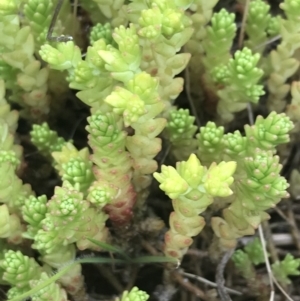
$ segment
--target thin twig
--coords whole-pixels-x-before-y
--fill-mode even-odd
[[[252,108],[251,103],[247,103],[247,107],[248,117],[250,125],[253,125],[254,123],[254,119],[253,112]]]
[[[160,254],[159,253],[149,242],[145,240],[141,240],[141,244],[143,248],[149,252],[151,254],[155,256]]]
[[[270,301],[273,301],[275,297],[275,294],[274,283],[284,296],[288,298],[288,300],[292,301],[294,300],[290,297],[288,295],[275,278],[272,271],[266,248],[265,240],[262,228],[262,227],[260,224],[258,231],[259,229],[259,234],[262,246],[264,253],[265,262],[269,277],[270,283],[271,293],[270,297]]]
[[[173,277],[176,281],[178,283],[184,288],[196,296],[203,299],[203,300],[207,300],[207,297],[205,293],[200,289],[194,285],[187,279],[183,278],[181,274],[179,272],[175,271],[173,271],[172,274]]]
[[[181,271],[183,272],[180,272],[182,275],[192,279],[194,279],[200,282],[204,283],[208,285],[216,288],[218,285],[215,283],[204,278],[203,277],[188,273]],[[225,287],[225,290],[229,292],[230,293],[237,295],[242,295],[242,293],[238,291]]]
[[[250,0],[246,0],[243,16],[240,32],[238,42],[238,48],[241,49],[243,44],[245,31],[245,28],[248,15],[249,5]]]
[[[300,233],[296,223],[294,213],[292,209],[291,202],[289,199],[288,204],[288,212],[287,210],[288,219],[290,223],[291,229],[291,233],[293,237],[293,239],[295,243],[298,250],[299,252],[300,250]]]
[[[196,249],[189,249],[186,254],[187,255],[193,256],[201,258],[206,257],[208,257],[209,253],[206,251],[204,251]]]
[[[260,44],[253,48],[255,49],[252,50],[258,50],[258,49],[274,42],[280,39],[281,39],[281,35],[278,35]]]
[[[75,38],[76,30],[76,23],[78,8],[78,0],[74,0],[73,16],[72,24],[73,28],[73,35]]]
[[[292,301],[294,301],[286,292],[281,286],[278,282],[276,278],[275,278],[273,274],[272,273],[272,278],[274,283],[275,283],[277,287],[281,292],[287,299],[287,300]]]
[[[122,293],[124,290],[124,288],[119,281],[112,272],[103,265],[98,264],[96,265],[95,265],[98,270],[102,275],[103,277],[107,279],[110,283],[118,292],[118,293]]]
[[[273,208],[280,216],[280,217],[286,221],[290,226],[293,226],[293,224],[288,218],[284,212],[278,207],[277,206]]]
[[[70,133],[68,141],[69,140],[73,139],[73,138],[78,128],[81,123],[86,117],[87,116],[82,116],[80,119],[79,117],[77,121],[76,121],[71,133]]]
[[[260,240],[261,242],[264,255],[265,262],[269,278],[270,288],[271,289],[270,296],[270,301],[273,301],[275,296],[274,284],[273,279],[274,278],[273,275],[270,264],[268,254],[266,249],[266,245],[263,231],[262,226],[261,224],[258,229],[259,233]]]
[[[196,110],[195,103],[191,95],[190,82],[190,75],[188,66],[185,70],[184,75],[185,73],[185,89],[186,93],[191,109],[192,113],[196,120],[196,123],[199,129],[201,126],[201,122]]]
[[[125,290],[129,290],[128,291],[133,287],[137,277],[139,269],[139,266],[134,266],[130,268],[132,269],[132,270],[130,274],[131,276],[126,286]]]
[[[265,237],[267,244],[265,245],[267,245],[271,255],[272,261],[274,262],[278,260],[279,260],[278,254],[277,251],[275,244],[273,240],[272,232],[270,228],[269,222],[267,221],[266,221],[262,223],[263,230],[265,235]]]
[[[159,164],[162,165],[165,161],[167,157],[171,150],[171,144],[169,143],[165,151],[164,152]]]
[[[52,41],[61,42],[65,42],[73,40],[73,38],[72,37],[68,35],[64,35],[58,36],[57,37],[53,36],[53,32],[58,16],[62,6],[64,0],[58,0],[57,4],[55,8],[53,16],[51,20],[50,24],[46,38],[47,40]]]
[[[225,268],[227,263],[233,254],[234,253],[234,249],[230,249],[232,250],[227,251],[221,259],[217,267],[216,276],[217,288],[221,301],[231,301],[231,299],[227,291],[225,286],[224,271]]]

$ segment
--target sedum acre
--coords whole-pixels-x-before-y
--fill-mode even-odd
[[[165,236],[165,248],[164,252],[168,256],[174,257],[180,260],[186,252],[188,248],[193,242],[192,237],[198,235],[204,227],[205,223],[204,218],[198,215],[205,211],[207,207],[213,203],[213,198],[217,196],[222,197],[227,197],[233,193],[229,186],[233,183],[233,177],[236,167],[236,162],[222,162],[219,164],[212,164],[209,169],[201,165],[195,154],[192,154],[187,161],[182,161],[177,164],[176,169],[170,166],[162,166],[162,173],[154,173],[154,176],[160,184],[160,188],[172,199],[172,203],[174,210],[170,216],[170,229]]]
[[[236,268],[243,276],[246,280],[251,281],[255,280],[256,275],[255,266],[265,262],[262,246],[257,237],[252,242],[248,243],[244,249],[246,251],[240,250],[235,251],[232,259]],[[300,275],[300,260],[296,258],[290,254],[287,254],[284,259],[280,261],[278,260],[271,265],[273,275],[282,285],[286,285],[291,283],[290,276],[295,276]]]
[[[80,263],[114,263],[121,272],[111,276],[109,268],[98,266],[115,288],[129,287],[116,301],[146,301],[150,295],[135,287],[133,281],[140,268],[130,270],[133,264],[160,262],[181,262],[197,235],[201,233],[204,243],[214,254],[207,254],[212,259],[237,246],[240,238],[255,234],[256,229],[272,215],[271,209],[287,196],[288,183],[284,176],[289,166],[293,166],[291,194],[296,199],[299,177],[293,151],[297,148],[300,110],[300,82],[286,83],[299,67],[299,16],[300,0],[283,0],[280,6],[285,15],[271,16],[275,4],[260,0],[240,1],[230,11],[224,8],[222,1],[190,0],[80,0],[80,8],[75,7],[72,15],[70,1],[38,0],[2,0],[0,4],[0,245],[0,284],[11,285],[6,297],[14,301],[29,297],[35,301],[89,300]],[[232,258],[236,267],[252,286],[259,274],[255,267],[265,261],[259,240],[255,239],[242,250],[237,250]],[[299,260],[288,254],[283,260],[272,263],[273,274],[284,286],[290,283],[289,275],[299,276]],[[168,265],[164,265],[164,283],[168,299],[172,298],[175,281],[207,300],[206,292],[193,287]],[[157,180],[160,189],[171,199],[172,210],[159,204],[153,177]],[[247,118],[243,111],[252,104],[255,124],[242,126]],[[68,136],[68,130],[73,133],[74,141],[61,138],[54,128]],[[245,15],[241,27],[237,31],[237,10]],[[279,34],[281,39],[277,46],[267,44]],[[83,258],[89,252],[97,252],[97,257]],[[154,256],[139,256],[150,251]],[[101,253],[115,253],[113,258]],[[169,217],[169,224],[165,226],[165,216]],[[31,152],[31,142],[37,150]]]

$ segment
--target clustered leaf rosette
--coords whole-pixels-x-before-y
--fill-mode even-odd
[[[18,244],[22,242],[22,234],[24,231],[24,226],[22,225],[21,208],[25,200],[28,196],[33,194],[30,185],[23,183],[16,174],[20,167],[22,152],[21,146],[14,143],[14,137],[17,126],[18,115],[16,111],[11,111],[9,105],[5,99],[5,86],[4,81],[0,80],[0,130],[1,134],[0,149],[0,174],[3,176],[0,184],[0,193],[1,205],[0,207],[1,223],[0,237],[7,239],[10,243]]]
[[[283,166],[279,162],[279,156],[273,156],[273,153],[270,151],[268,152],[257,149],[254,154],[250,157],[246,157],[244,163],[245,170],[248,176],[247,179],[241,179],[240,183],[248,190],[252,190],[257,192],[258,194],[262,194],[266,199],[269,198],[274,197],[278,198],[278,201],[283,197],[287,196],[286,189],[288,185],[286,180],[282,177],[278,177]],[[258,205],[263,207],[263,202]]]
[[[272,16],[269,21],[268,24],[267,28],[267,32],[268,34],[271,38],[276,36],[280,34],[280,29],[282,21],[282,16],[280,15],[276,15],[278,16]]]
[[[158,103],[158,95],[156,90],[158,83],[157,79],[153,78],[147,73],[143,72],[136,75],[133,79],[126,83],[124,88],[119,86],[116,87],[115,89],[105,100],[109,105],[113,107],[113,111],[117,114],[123,117],[125,126],[127,127],[138,121],[138,119],[150,111],[153,115],[153,109],[151,110],[151,105],[154,105]],[[160,110],[157,114],[161,112]]]
[[[27,292],[29,290],[27,289],[20,289],[16,287],[13,287],[9,289],[6,294],[7,295],[7,299],[10,300],[16,297],[17,297],[22,294]]]
[[[68,297],[66,291],[62,288],[55,282],[53,282],[41,289],[35,294],[31,296],[31,300],[34,301],[46,301],[50,300],[57,301],[68,301]],[[41,275],[39,279],[35,279],[30,281],[29,283],[31,288],[33,288],[46,281],[50,278],[49,277],[44,271]]]
[[[131,182],[132,176],[132,161],[129,153],[125,150],[126,138],[127,134],[123,129],[122,120],[119,116],[112,112],[104,114],[99,111],[91,115],[88,119],[89,124],[86,128],[89,133],[88,140],[92,150],[91,160],[95,165],[93,171],[97,180],[90,188],[88,198],[91,202],[100,206],[106,205],[105,208],[109,215],[111,220],[116,224],[121,224],[128,223],[132,217],[132,209],[136,199],[136,194]],[[102,204],[101,197],[105,197],[108,204]]]
[[[284,285],[291,284],[291,280],[287,277],[292,276],[296,276],[300,275],[300,260],[298,257],[297,259],[292,255],[288,253],[282,261],[278,261],[273,264],[272,265],[272,269],[274,276],[278,281]]]
[[[293,124],[285,114],[277,114],[273,111],[265,118],[259,116],[253,126],[245,126],[246,136],[242,136],[238,130],[233,133],[223,134],[222,127],[218,128],[214,123],[209,123],[200,129],[200,132],[197,137],[199,142],[199,156],[208,165],[217,157],[217,162],[231,160],[237,161],[237,170],[235,174],[234,193],[228,200],[231,205],[223,210],[224,219],[217,217],[212,217],[212,226],[214,231],[224,246],[231,247],[235,246],[237,238],[246,235],[252,235],[261,222],[268,219],[269,215],[265,211],[270,208],[274,207],[281,199],[288,196],[286,190],[288,187],[288,183],[280,174],[282,166],[279,162],[279,157],[274,155],[277,145],[288,142],[289,140],[289,132],[293,128]]]
[[[233,183],[234,179],[232,176],[236,169],[236,162],[232,161],[228,162],[223,161],[218,164],[213,162],[207,171],[207,174],[205,180],[204,186],[206,190],[210,195],[215,196],[223,197],[231,195],[234,192],[228,187]]]
[[[223,148],[222,141],[224,134],[224,127],[222,126],[217,127],[215,123],[213,122],[208,122],[205,127],[200,127],[200,131],[196,136],[198,143],[198,154],[205,165],[209,164],[219,157],[221,152]]]
[[[260,239],[256,237],[250,242],[246,245],[244,249],[245,251],[248,255],[251,261],[254,265],[258,265],[265,262],[264,250],[263,249]]]
[[[163,111],[164,107],[157,90],[158,86],[158,82],[157,78],[154,78],[145,72],[141,72],[128,82],[125,86],[129,94],[133,98],[127,98],[126,107],[121,109],[123,114],[123,118],[126,126],[131,126],[135,131],[135,135],[127,137],[126,141],[126,145],[135,161],[135,164],[141,165],[137,163],[138,160],[154,158],[155,155],[159,152],[161,145],[161,140],[155,137],[164,129],[166,122],[165,118],[155,118]],[[117,101],[122,104],[121,98],[117,99],[115,105],[112,99],[108,98],[106,100],[109,104],[118,109]],[[132,99],[137,97],[137,107],[135,108],[132,104]],[[136,142],[143,148],[139,150],[139,154],[136,153]],[[152,162],[155,160],[149,160],[151,161],[146,163],[151,166],[156,163]],[[147,173],[152,173],[156,168],[149,172]],[[148,145],[154,145],[151,147]]]
[[[225,154],[224,155],[226,158],[226,154],[229,158],[235,157],[237,158],[236,160],[245,156],[246,154],[246,150],[248,145],[248,141],[246,137],[241,135],[242,134],[238,131],[233,132],[235,133],[227,133],[227,134],[223,136],[222,142],[223,148]]]
[[[63,246],[48,254],[48,253],[41,252],[42,256],[40,258],[41,261],[53,268],[58,270],[65,266],[69,265],[67,273],[63,274],[59,279],[59,282],[69,294],[75,299],[83,300],[87,297],[84,296],[85,292],[84,287],[84,278],[82,275],[82,269],[81,264],[75,263],[76,259],[76,254],[77,250],[74,244],[70,244],[72,245]],[[57,287],[51,286],[58,294]],[[44,293],[47,294],[47,289]]]
[[[80,157],[76,158],[72,158],[67,162],[62,164],[62,168],[63,172],[62,176],[62,180],[66,180],[74,186],[79,185],[80,187],[80,191],[85,192],[86,192],[90,185],[94,179],[94,176],[92,172],[92,162],[87,159],[84,159]]]
[[[170,3],[166,1],[162,1],[152,0],[149,5],[149,9],[145,9],[141,11],[141,14],[139,19],[139,23],[141,27],[138,33],[142,36],[153,39],[158,38],[162,35],[166,37],[166,38],[170,38],[177,33],[181,33],[185,27],[187,20],[185,16],[180,9],[178,4],[174,1],[176,3]]]
[[[114,41],[112,37],[113,30],[111,25],[110,23],[100,24],[102,23],[98,23],[92,27],[90,34],[90,44],[93,46],[95,42],[103,38],[106,44],[110,44],[114,46],[116,46]]]
[[[38,197],[34,196],[30,196],[26,199],[22,208],[22,216],[24,220],[28,223],[27,228],[27,232],[23,233],[23,237],[25,237],[33,240],[35,235],[41,227],[41,224],[46,215],[47,211],[47,201],[48,203],[47,196],[43,195]]]
[[[83,199],[83,194],[74,188],[70,183],[64,182],[62,187],[56,186],[54,195],[47,204],[48,211],[41,223],[42,227],[37,233],[34,238],[34,242],[33,247],[47,254],[54,252],[58,248],[74,243],[76,243],[78,248],[82,250],[89,248],[98,250],[98,248],[87,239],[89,237],[101,241],[105,241],[107,237],[108,233],[105,223],[107,216],[102,212],[91,207],[89,202]]]
[[[218,66],[227,62],[230,57],[230,50],[237,30],[235,22],[235,14],[231,13],[224,9],[221,9],[220,12],[214,13],[211,19],[211,26],[208,26],[206,29],[207,34],[202,44],[205,51],[205,57],[203,58],[203,62],[208,72]]]
[[[36,286],[46,281],[49,277],[42,267],[38,265],[34,259],[24,255],[19,251],[8,250],[4,252],[4,258],[0,262],[0,266],[3,270],[3,279],[12,286],[7,293],[8,300],[18,297],[22,294],[27,292]],[[60,301],[64,300],[67,301],[67,295],[65,290],[58,284],[53,282],[48,285],[40,290],[35,294],[31,296],[31,300],[41,301],[39,300],[45,301],[50,299],[54,301]]]
[[[273,110],[281,113],[286,108],[286,98],[291,89],[291,85],[286,81],[296,73],[299,67],[299,61],[296,55],[300,45],[300,30],[298,17],[300,12],[300,4],[299,0],[294,1],[292,0],[285,0],[280,4],[280,8],[283,9],[285,17],[282,17],[279,21],[279,34],[281,37],[281,42],[276,49],[272,50],[269,56],[270,57],[269,62],[270,62],[267,85],[269,90],[267,104],[269,111]]]
[[[236,163],[232,161],[230,162],[222,162],[219,164],[212,164],[209,169],[201,165],[195,154],[192,154],[187,161],[178,162],[175,168],[171,166],[162,166],[162,173],[154,173],[154,176],[160,184],[160,188],[171,198],[174,210],[170,216],[170,229],[165,236],[165,251],[166,256],[174,257],[181,260],[188,248],[193,243],[192,237],[198,235],[204,227],[205,223],[204,218],[198,215],[205,211],[208,206],[213,203],[213,197],[226,197],[234,193],[229,187],[233,182],[233,177],[236,167]]]
[[[81,264],[75,263],[76,259],[76,254],[77,250],[74,244],[69,244],[65,246],[61,246],[49,253],[44,252],[43,250],[39,250],[41,255],[39,258],[42,262],[56,270],[58,270],[64,267],[68,266],[68,271],[59,278],[59,283],[74,299],[79,298],[79,300],[85,299],[83,296],[85,292],[84,285],[84,278],[82,275],[82,269]],[[59,287],[53,285],[54,283],[52,284],[53,294],[58,294],[56,295],[64,294],[64,291],[59,291],[58,289]],[[47,295],[50,291],[48,289],[44,288],[41,295]],[[46,281],[48,275],[42,276]],[[39,295],[39,293],[36,294]]]
[[[35,58],[35,46],[34,39],[29,26],[24,26],[21,21],[20,17],[19,6],[15,3],[17,10],[13,12],[5,11],[1,17],[0,24],[0,35],[2,36],[1,49],[0,53],[2,58],[0,59],[1,71],[0,77],[4,80],[7,88],[10,92],[10,99],[19,104],[22,108],[22,114],[28,118],[39,120],[41,117],[49,112],[49,103],[50,97],[47,93],[48,87],[47,83],[49,71],[47,67],[42,67],[41,62]]]
[[[9,251],[4,252],[4,258],[0,262],[1,267],[4,271],[3,276],[3,280],[7,281],[11,285],[16,288],[20,290],[25,289],[29,289],[29,281],[35,279],[39,279],[42,271],[40,266],[36,262],[34,259],[24,255],[19,251],[7,250]]]
[[[145,292],[141,290],[140,291],[137,287],[133,287],[130,291],[124,291],[121,297],[116,299],[116,301],[147,301],[149,297],[149,295]]]
[[[244,278],[249,280],[254,279],[255,279],[256,274],[255,273],[255,269],[247,253],[246,253],[242,250],[236,250],[231,258],[231,259],[233,262],[236,269],[241,273]]]
[[[118,49],[111,46],[108,46],[106,50],[100,50],[98,53],[105,63],[105,69],[110,72],[110,75],[115,79],[122,82],[126,82],[132,78],[137,72],[140,72],[141,52],[139,44],[139,40],[138,36],[136,32],[136,28],[134,24],[130,24],[130,28],[125,28],[123,25],[115,29],[113,33],[113,37],[114,41],[118,44]]]
[[[63,42],[67,40],[72,40],[72,37],[65,34],[73,34],[79,30],[79,23],[77,19],[71,12],[71,4],[67,2],[64,2],[60,10],[55,23],[51,25],[52,17],[53,12],[55,9],[56,2],[52,0],[49,1],[45,0],[28,0],[24,6],[24,21],[22,18],[22,21],[30,26],[35,42],[35,49],[37,53],[39,51],[41,46],[49,42],[48,40],[59,42]],[[49,29],[52,25],[56,25],[51,29],[51,33],[49,36]],[[77,35],[76,39],[79,43],[82,42]]]
[[[35,40],[35,46],[36,50],[39,50],[40,46],[44,44],[46,41],[47,32],[51,21],[53,9],[53,5],[52,1],[38,0],[29,0],[24,6],[24,14],[26,19],[27,19]]]
[[[256,67],[260,57],[258,54],[252,54],[251,50],[245,47],[241,51],[237,51],[234,55],[234,59],[230,59],[228,63],[229,75],[228,73],[229,78],[228,79],[234,87],[235,89],[239,88],[244,90],[245,99],[241,99],[241,101],[250,101],[256,103],[258,102],[260,96],[264,94],[262,85],[257,85],[257,83],[263,75],[263,70]],[[242,87],[237,87],[240,85]]]
[[[105,61],[99,56],[99,51],[103,51],[110,47],[105,44],[104,39],[100,39],[94,43],[93,47],[88,47],[87,54],[85,60],[79,62],[75,70],[74,78],[72,80],[70,84],[70,88],[82,90],[76,94],[82,101],[91,106],[97,108],[103,105],[102,100],[111,92],[113,87],[116,81],[111,77],[109,72],[105,69]],[[99,95],[94,95],[94,93],[99,93]]]
[[[161,149],[161,139],[156,137],[161,133],[165,126],[166,122],[165,118],[155,118],[164,110],[164,105],[159,96],[158,91],[158,79],[152,77],[144,71],[135,75],[132,79],[125,83],[124,87],[117,87],[105,100],[108,104],[112,106],[115,113],[122,116],[125,126],[131,126],[134,130],[134,135],[126,137],[126,146],[132,159],[132,166],[134,171],[132,177],[133,184],[136,191],[142,191],[150,185],[151,181],[151,175],[157,168],[157,162],[153,159]],[[142,199],[139,198],[142,204]]]
[[[112,203],[114,199],[118,197],[118,193],[121,191],[117,185],[99,180],[94,182],[93,183],[90,187],[89,190],[87,197],[87,200],[93,204],[98,208],[101,209],[105,207],[108,204]]]
[[[116,82],[112,76],[110,76],[110,72],[105,69],[106,64],[99,54],[100,51],[105,51],[114,47],[105,44],[105,40],[101,39],[94,42],[93,46],[89,46],[86,53],[85,60],[80,60],[77,64],[74,70],[74,73],[70,75],[70,87],[73,89],[81,90],[76,94],[79,99],[95,109],[103,106],[103,100],[106,96],[110,94]]]
[[[40,56],[48,63],[51,69],[63,71],[66,70],[72,74],[79,61],[81,61],[81,53],[79,47],[75,45],[73,41],[69,41],[65,43],[57,43],[56,48],[48,44],[44,44],[39,52]]]
[[[248,37],[247,41],[245,41],[245,45],[254,51],[261,53],[263,52],[265,47],[261,46],[267,41],[267,32],[270,27],[269,26],[271,20],[271,16],[269,12],[270,10],[270,5],[261,0],[254,0],[249,3],[249,7],[246,22],[245,31]]]
[[[232,259],[236,269],[242,274],[245,279],[250,280],[254,280],[256,276],[255,267],[255,265],[258,265],[265,262],[264,252],[261,244],[260,240],[256,237],[253,241],[249,242],[244,249],[245,250],[238,249],[240,250],[235,251],[231,259]]]
[[[48,124],[45,122],[40,125],[38,124],[33,124],[32,129],[30,133],[31,138],[31,142],[37,147],[40,152],[49,157],[50,157],[51,153],[57,151],[61,151],[62,147],[67,143],[63,138],[58,136],[57,132],[54,131],[50,129]]]
[[[245,235],[252,235],[261,222],[268,219],[269,215],[265,211],[270,208],[274,207],[281,199],[288,196],[286,190],[288,187],[287,181],[279,175],[282,167],[279,163],[279,156],[274,156],[277,145],[289,142],[289,132],[293,128],[293,124],[285,114],[277,114],[273,111],[265,118],[259,116],[253,126],[246,125],[245,130],[246,136],[244,136],[238,131],[231,133],[224,134],[222,126],[218,128],[215,124],[210,122],[204,127],[200,127],[200,132],[197,136],[199,145],[199,156],[207,166],[215,160],[218,162],[232,160],[237,161],[237,170],[235,174],[235,181],[233,185],[234,193],[227,201],[231,204],[223,210],[223,217],[212,217],[212,227],[215,233],[220,239],[221,244],[227,247],[234,247],[236,243],[236,239]]]
[[[102,99],[104,97],[111,91],[112,79],[105,71],[104,67],[104,63],[97,53],[100,49],[105,49],[106,47],[105,41],[102,39],[96,42],[95,42],[93,46],[88,47],[85,59],[83,59],[80,49],[72,40],[65,43],[56,43],[55,47],[48,44],[42,45],[39,54],[43,60],[49,64],[49,68],[53,70],[66,71],[68,74],[66,78],[70,88],[78,90],[77,97],[89,106],[100,106],[103,104]]]
[[[289,132],[293,129],[294,125],[287,115],[283,114],[277,114],[276,112],[272,112],[265,118],[258,116],[253,126],[245,125],[245,130],[246,136],[243,136],[239,131],[224,134],[224,127],[220,126],[218,128],[214,122],[208,122],[205,126],[200,128],[200,132],[197,136],[198,144],[198,153],[200,158],[205,162],[211,163],[214,159],[219,158],[217,161],[223,160],[227,158],[235,158],[235,160],[244,160],[244,156],[252,155],[254,151],[258,148],[262,150],[276,152],[276,147],[280,144],[287,143],[289,140]]]
[[[266,150],[270,150],[275,152],[275,147],[280,144],[283,144],[289,142],[289,132],[293,129],[294,125],[293,123],[287,115],[283,113],[279,114],[272,112],[265,118],[258,116],[254,126],[245,125],[245,130],[247,137],[251,142],[253,146]]]
[[[83,148],[79,152],[73,144],[68,142],[62,146],[61,150],[53,152],[52,155],[55,161],[55,167],[58,171],[63,181],[66,181],[81,191],[84,195],[85,196],[89,187],[95,178],[92,169],[92,163],[90,160],[90,154],[88,148]]]
[[[77,95],[80,99],[92,107],[92,113],[96,113],[98,108],[106,112],[111,111],[111,106],[115,114],[122,115],[126,127],[131,126],[136,134],[126,138],[126,146],[133,160],[127,160],[134,169],[133,177],[131,181],[132,171],[123,174],[121,180],[122,186],[119,191],[117,200],[113,201],[105,207],[110,213],[111,220],[128,220],[132,213],[132,207],[135,201],[135,193],[130,183],[134,182],[134,187],[142,192],[151,184],[150,174],[156,170],[158,164],[153,159],[161,149],[161,140],[155,137],[163,130],[166,123],[165,118],[156,118],[157,115],[162,113],[166,105],[170,106],[169,100],[176,98],[182,89],[183,82],[181,78],[174,79],[175,75],[182,71],[186,65],[190,56],[189,54],[176,54],[188,39],[192,33],[189,20],[182,9],[189,7],[190,3],[170,3],[166,1],[152,1],[144,6],[148,13],[153,9],[162,17],[154,20],[161,22],[161,32],[156,43],[159,47],[151,54],[152,48],[149,43],[153,39],[146,34],[149,19],[142,20],[140,7],[135,11],[141,18],[130,24],[127,28],[120,26],[114,29],[112,36],[118,47],[106,43],[103,38],[93,42],[93,46],[89,47],[85,59],[81,58],[79,49],[71,41],[55,47],[47,45],[43,46],[40,52],[41,57],[50,64],[51,68],[58,70],[68,70],[70,87],[80,90]],[[142,66],[142,57],[147,57],[147,66]],[[93,158],[97,160],[96,164],[102,164],[94,152]],[[111,92],[117,81],[122,82]],[[157,75],[160,80],[153,78],[148,74]],[[129,8],[134,7],[136,3],[128,4]],[[96,177],[98,177],[99,169],[95,168]],[[115,215],[111,213],[118,207]],[[132,17],[130,8],[128,16]],[[149,74],[140,71],[145,69]],[[161,93],[161,99],[157,96]],[[144,198],[147,193],[143,193]]]
[[[115,80],[121,81],[124,85],[119,85],[105,98],[105,102],[111,107],[115,113],[122,116],[126,127],[131,126],[135,131],[134,135],[126,138],[126,146],[132,158],[133,176],[132,181],[136,190],[143,191],[151,184],[150,174],[156,170],[157,162],[153,159],[161,149],[161,139],[155,137],[163,130],[166,123],[165,118],[155,118],[170,106],[169,100],[175,98],[182,89],[182,79],[174,79],[174,76],[183,70],[190,56],[189,54],[176,54],[187,40],[192,32],[189,19],[185,16],[184,11],[180,8],[181,4],[164,1],[154,1],[135,7],[136,3],[129,4],[128,16],[130,21],[134,19],[134,24],[130,24],[128,28],[121,26],[114,29],[113,38],[118,46],[118,50],[110,45],[97,52],[104,62],[104,67]],[[159,77],[157,78],[151,77],[150,74]],[[143,197],[147,196],[143,192]],[[150,45],[158,45],[154,47]]]
[[[230,59],[225,65],[219,65],[212,70],[212,76],[216,82],[222,82],[224,86],[217,94],[220,98],[217,109],[220,118],[226,122],[233,120],[233,113],[240,111],[246,108],[248,102],[257,103],[261,95],[265,94],[263,86],[258,84],[263,74],[263,70],[256,66],[261,56],[257,53],[253,55],[249,48],[245,47],[243,49],[235,52],[234,57]]]
[[[254,266],[258,265],[265,262],[264,252],[260,240],[256,237],[252,242],[248,243],[244,249],[235,251],[232,257],[234,264],[237,269],[247,280],[251,280],[255,279],[256,275]],[[300,275],[300,259],[295,259],[291,254],[287,254],[283,260],[274,262],[271,266],[274,277],[283,285],[287,285],[291,283],[289,276],[296,276]]]
[[[133,2],[128,5],[127,14],[129,20],[137,25],[137,32],[141,49],[141,57],[143,58],[140,63],[140,69],[150,74],[159,78],[159,94],[166,107],[170,107],[170,102],[176,98],[182,90],[183,84],[183,80],[180,76],[175,78],[175,75],[180,73],[186,67],[188,62],[191,57],[189,53],[179,53],[180,49],[189,39],[193,32],[191,25],[191,21],[184,11],[191,5],[191,0],[184,3],[173,1],[159,0],[152,0],[145,3],[139,3]],[[152,47],[153,43],[157,46]]]
[[[80,49],[71,41],[64,43],[58,43],[56,48],[49,45],[43,45],[39,53],[44,60],[49,63],[50,68],[57,70],[68,70],[68,79],[70,87],[74,89],[80,90],[77,94],[78,98],[93,108],[97,109],[105,105],[102,100],[109,95],[117,81],[126,82],[132,78],[136,73],[140,72],[141,52],[135,26],[132,23],[128,29],[123,26],[115,28],[112,35],[114,42],[108,44],[103,37],[93,42],[93,45],[88,47],[84,60],[81,56]],[[114,47],[117,43],[118,48]]]
[[[194,125],[195,117],[191,116],[188,109],[180,109],[178,110],[174,110],[170,111],[170,112],[165,130],[165,132],[172,146],[173,153],[178,160],[183,160],[187,159],[189,155],[195,151],[197,146],[197,142],[194,138],[195,133],[198,128]]]

